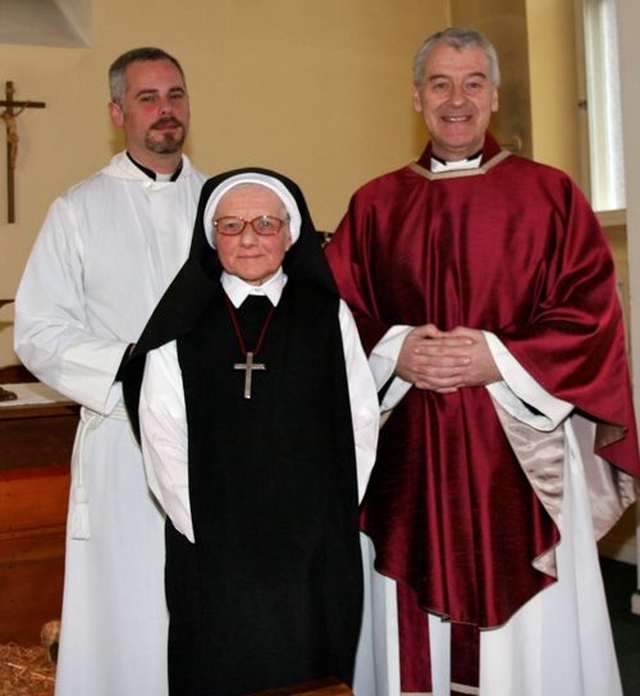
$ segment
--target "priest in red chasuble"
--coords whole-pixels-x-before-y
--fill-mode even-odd
[[[637,497],[640,462],[622,318],[612,257],[599,222],[579,188],[563,172],[502,150],[486,129],[498,105],[499,69],[494,46],[477,31],[451,28],[426,39],[414,62],[413,104],[423,118],[431,139],[418,161],[365,184],[356,193],[326,252],[340,292],[353,311],[388,417],[380,435],[377,461],[361,507],[361,527],[371,541],[370,612],[366,617],[355,689],[357,694],[481,694],[485,696],[614,696],[622,693],[595,543]],[[366,659],[375,653],[373,669]]]

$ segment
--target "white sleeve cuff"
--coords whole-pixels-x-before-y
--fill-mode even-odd
[[[369,366],[374,377],[378,391],[392,378],[403,342],[413,326],[397,325],[390,328],[374,348],[369,357]],[[404,396],[408,392],[412,385],[396,375],[383,397],[380,408],[383,413],[397,405]]]
[[[490,384],[486,388],[495,399],[514,417],[541,431],[552,431],[572,412],[573,405],[550,394],[525,370],[494,333],[483,331],[493,358],[502,376],[502,381]]]

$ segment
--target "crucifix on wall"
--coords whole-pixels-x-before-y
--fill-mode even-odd
[[[6,81],[5,99],[0,101],[0,108],[4,106],[4,110],[0,113],[0,117],[5,123],[7,142],[7,189],[8,223],[15,223],[15,170],[17,158],[19,140],[17,126],[17,118],[26,108],[45,108],[45,102],[21,101],[14,101],[14,82]]]

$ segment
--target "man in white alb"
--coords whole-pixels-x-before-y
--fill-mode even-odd
[[[15,349],[25,365],[41,380],[81,405],[81,418],[73,453],[61,635],[56,687],[56,696],[161,696],[167,693],[166,658],[167,618],[163,582],[164,552],[164,517],[147,489],[142,460],[123,406],[119,370],[130,345],[136,341],[157,302],[186,257],[203,176],[182,152],[189,125],[189,102],[184,74],[177,60],[159,48],[138,48],[121,55],[109,69],[111,100],[109,107],[112,123],[123,130],[126,150],[116,155],[106,167],[67,191],[52,204],[28,261],[16,297]]]

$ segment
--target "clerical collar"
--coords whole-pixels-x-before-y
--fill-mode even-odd
[[[483,153],[481,149],[479,152],[465,159],[457,161],[445,161],[435,155],[431,154],[431,171],[438,173],[443,172],[479,168]]]
[[[128,151],[126,153],[131,162],[146,175],[153,180],[162,181],[167,181],[174,182],[179,176],[183,167],[183,160],[181,159],[177,168],[172,174],[164,174],[158,173],[142,165],[133,158]]]
[[[266,296],[274,306],[277,306],[281,297],[283,290],[287,282],[287,277],[281,267],[274,276],[261,285],[257,286],[248,283],[237,276],[228,273],[224,270],[221,275],[221,282],[223,289],[236,309],[240,307],[246,298],[250,295],[259,295]]]

